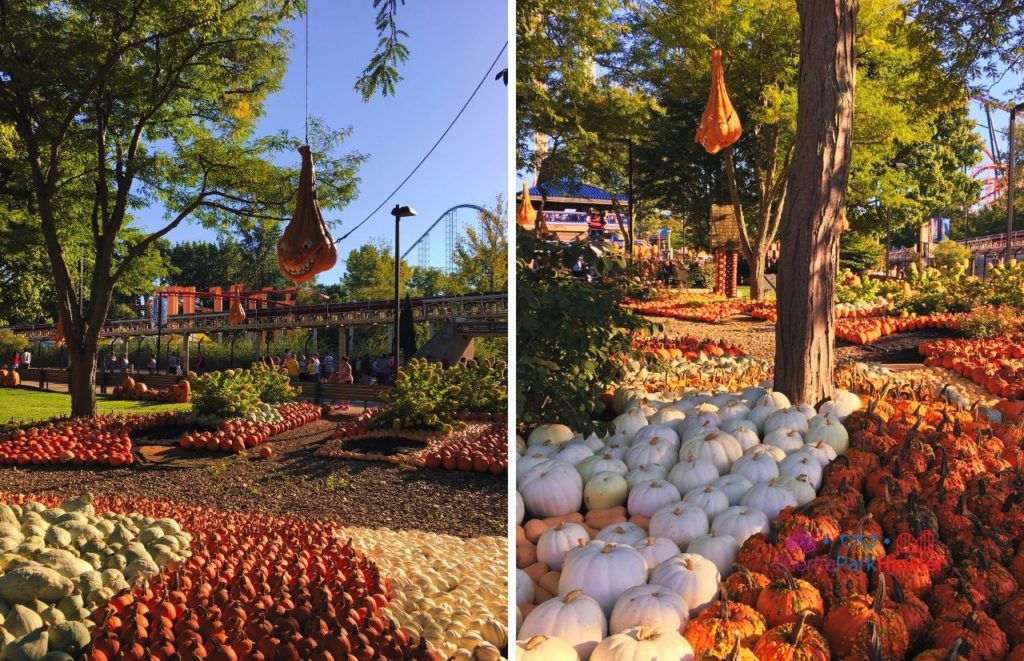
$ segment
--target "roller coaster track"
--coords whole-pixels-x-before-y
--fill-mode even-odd
[[[111,338],[203,333],[218,333],[236,331],[256,332],[260,331],[349,326],[385,325],[394,323],[394,300],[339,303],[329,303],[246,310],[247,316],[242,324],[229,324],[227,312],[183,314],[168,317],[160,329],[148,317],[107,320],[99,336]],[[454,322],[463,326],[465,334],[500,335],[507,333],[508,293],[497,293],[451,297],[437,297],[412,299],[414,322]],[[3,327],[32,340],[41,340],[55,337],[55,327],[52,323]]]

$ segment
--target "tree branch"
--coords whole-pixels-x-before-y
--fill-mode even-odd
[[[728,185],[731,201],[739,228],[740,232],[740,250],[744,257],[748,262],[752,261],[752,257],[753,253],[750,239],[743,214],[742,204],[740,200],[736,180],[736,174],[732,147],[728,147],[723,152],[725,161]]]

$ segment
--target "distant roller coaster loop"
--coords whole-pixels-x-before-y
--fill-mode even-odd
[[[405,259],[420,242],[449,214],[459,209],[466,208],[475,210],[481,213],[487,213],[487,210],[477,205],[471,204],[459,204],[448,209],[441,214],[437,218],[417,240],[410,245],[402,255],[402,259]]]

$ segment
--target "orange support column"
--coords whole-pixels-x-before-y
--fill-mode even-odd
[[[189,287],[182,287],[182,291],[184,295],[183,302],[183,314],[195,314],[196,309],[195,294],[196,289],[193,285]]]
[[[210,287],[210,292],[213,298],[212,305],[213,312],[218,313],[224,311],[224,301],[222,288],[218,286]]]
[[[164,289],[168,303],[168,311],[167,313],[168,317],[179,315],[179,287],[171,286]]]

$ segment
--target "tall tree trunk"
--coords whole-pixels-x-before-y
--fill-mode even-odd
[[[831,395],[834,360],[834,299],[842,212],[845,202],[851,150],[855,76],[854,41],[858,0],[797,0],[801,29],[801,52],[795,149],[785,206],[778,283],[778,320],[776,330],[775,387],[795,402],[814,404]]]
[[[762,300],[766,292],[766,284],[765,275],[767,263],[767,250],[762,250],[759,245],[751,254],[748,263],[750,270],[750,298],[753,300]]]
[[[68,344],[69,364],[69,393],[71,397],[71,416],[76,417],[84,416],[89,417],[96,415],[96,398],[95,391],[97,346],[76,346]]]

